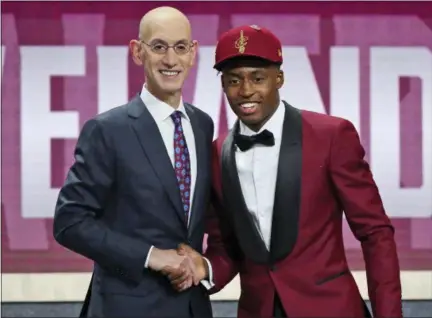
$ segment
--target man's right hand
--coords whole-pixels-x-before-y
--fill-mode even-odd
[[[178,291],[182,291],[190,287],[193,283],[196,287],[200,282],[202,280],[209,276],[208,275],[209,270],[207,264],[202,255],[189,246],[184,244],[180,244],[177,250],[178,255],[186,258],[181,264],[179,269],[177,270],[166,271],[165,273],[171,282],[173,288]],[[185,274],[189,269],[190,273],[190,276]]]
[[[182,291],[187,289],[193,285],[194,269],[194,265],[191,260],[191,259],[184,255],[180,255],[175,249],[165,250],[153,248],[150,255],[149,264],[148,262],[149,268],[162,274],[166,276],[171,280],[169,276],[174,276],[182,282],[177,286],[177,291]]]
[[[187,258],[183,255],[179,255],[176,250],[172,249],[165,250],[159,249],[154,247],[151,252],[148,265],[150,269],[160,272],[163,268],[168,267],[175,268],[179,268],[180,264]]]
[[[180,244],[177,250],[178,254],[182,256],[186,256],[191,259],[195,267],[191,269],[193,269],[194,279],[194,284],[197,285],[199,284],[201,280],[206,279],[209,275],[209,271],[207,263],[201,254],[198,253],[198,252],[188,245],[184,244]]]

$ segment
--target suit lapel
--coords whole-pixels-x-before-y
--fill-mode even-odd
[[[235,152],[234,135],[238,130],[238,120],[222,146],[222,186],[223,196],[229,213],[232,217],[239,243],[246,256],[258,263],[267,263],[269,254],[258,230],[246,205],[241,188],[235,157]]]
[[[136,96],[129,104],[129,108],[128,110],[129,116],[133,118],[132,126],[138,138],[144,152],[164,188],[178,215],[178,216],[184,224],[184,216],[182,207],[181,198],[174,170],[159,130],[156,123],[143,102],[140,96]]]
[[[191,202],[191,206],[189,226],[188,231],[189,235],[191,235],[197,220],[199,219],[197,213],[203,213],[205,207],[202,206],[203,191],[206,191],[203,183],[204,175],[206,167],[206,154],[205,154],[207,147],[206,142],[205,135],[203,131],[200,126],[199,120],[193,110],[189,105],[185,104],[186,111],[190,120],[195,140],[196,157],[197,167],[197,174],[195,180],[195,185],[193,198],[193,202]]]
[[[281,145],[279,157],[272,225],[270,250],[271,258],[271,262],[276,262],[286,257],[293,249],[297,238],[298,232],[300,208],[300,198],[302,163],[302,117],[300,111],[284,102],[286,111],[284,120]]]

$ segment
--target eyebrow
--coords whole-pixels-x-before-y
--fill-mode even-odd
[[[240,77],[240,75],[236,73],[229,71],[228,71],[226,75],[228,76],[235,77]]]
[[[163,43],[168,44],[167,41],[157,38],[155,39],[154,39],[149,43]],[[182,43],[189,43],[190,41],[186,39],[182,39],[177,41],[176,40],[175,44]]]
[[[240,74],[232,72],[233,71],[228,71],[227,74],[228,76],[237,77],[243,77],[244,75],[245,74]],[[265,73],[265,71],[260,69],[259,70],[255,70],[251,72],[252,75],[263,74]]]

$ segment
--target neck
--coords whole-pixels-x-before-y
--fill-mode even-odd
[[[250,129],[255,132],[258,132],[264,125],[267,121],[267,119],[263,120],[265,121],[255,124],[250,124],[244,123],[246,127],[247,126]]]
[[[164,92],[159,89],[154,88],[150,85],[146,84],[146,87],[149,92],[158,99],[163,102],[169,105],[175,109],[179,107],[181,99],[181,91],[171,92]]]

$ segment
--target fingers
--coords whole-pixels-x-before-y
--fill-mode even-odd
[[[178,246],[178,250],[179,249],[187,250],[189,247],[188,245],[184,243],[180,243]]]
[[[206,275],[205,274],[205,269],[203,269],[203,262],[204,262],[200,254],[197,253],[197,254],[193,256],[189,254],[188,253],[184,261],[182,262],[183,266],[188,266],[190,271],[192,272],[192,282],[196,287]]]
[[[191,273],[185,270],[177,272],[178,273],[168,275],[168,279],[170,280],[173,285],[180,285],[191,277]]]
[[[178,269],[170,270],[167,276],[171,283],[174,289],[178,291],[183,291],[191,287],[194,283],[194,273],[193,268],[194,264],[189,258],[185,258],[180,265]]]
[[[178,246],[177,251],[180,255],[185,255],[185,254],[194,252],[194,251],[189,245],[182,243],[181,242]]]
[[[160,272],[164,275],[168,277],[177,277],[182,275],[184,271],[184,269],[182,268],[175,268],[171,266],[165,266]]]
[[[196,276],[194,276],[193,279],[193,283],[196,287],[197,286],[199,285],[201,280]]]
[[[171,283],[174,289],[178,291],[183,291],[189,288],[193,285],[193,279],[192,275],[189,274],[191,273],[187,273],[175,279],[171,280]]]
[[[187,281],[188,282],[192,283],[193,279],[194,271],[193,267],[194,265],[192,261],[188,258],[185,258],[180,265],[181,273],[175,277],[172,277],[171,282],[176,285],[182,284],[183,283]]]
[[[184,281],[180,283],[176,283],[172,282],[173,288],[181,292],[182,291],[186,290],[192,286],[193,284],[193,280],[191,276],[187,276],[185,280]]]
[[[183,243],[178,245],[177,251],[172,250],[177,256],[171,259],[170,265],[167,265],[160,270],[161,274],[165,275],[169,280],[175,290],[179,291],[183,291],[189,288],[194,285],[198,285],[200,281],[199,277],[201,276],[197,267],[197,256],[201,256],[193,248]]]

